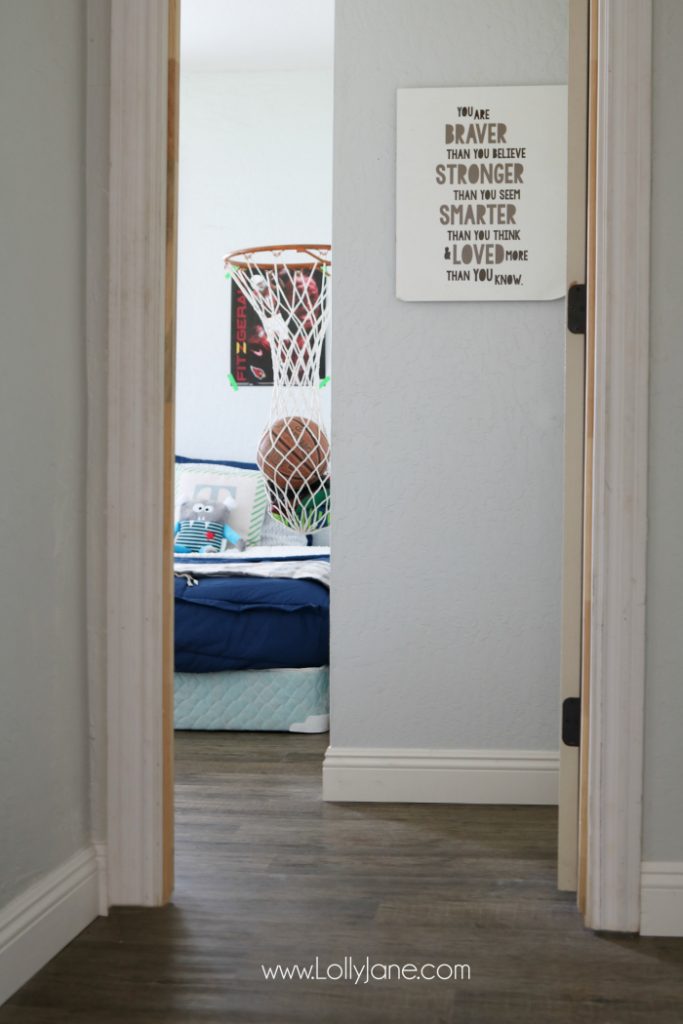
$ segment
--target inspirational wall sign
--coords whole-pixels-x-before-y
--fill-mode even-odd
[[[566,232],[567,86],[503,86],[485,87],[399,89],[397,95],[397,242],[396,297],[409,301],[450,300],[548,300],[565,294]]]

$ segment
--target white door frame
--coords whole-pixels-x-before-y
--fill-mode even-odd
[[[110,904],[159,905],[163,899],[162,573],[164,373],[164,299],[168,0],[114,0],[111,27],[109,349],[107,744],[107,862]],[[598,88],[595,439],[593,506],[592,630],[588,847],[589,881],[586,920],[593,929],[637,931],[639,926],[644,673],[649,280],[650,54],[651,0],[600,0]]]
[[[111,11],[108,387],[107,705],[107,869],[109,904],[160,905],[164,897],[163,653],[164,417],[164,361],[166,232],[168,0],[113,0]]]
[[[652,0],[599,0],[597,54],[596,226],[594,307],[595,339],[591,612],[586,923],[594,929],[637,933],[640,922],[640,894],[645,663],[645,624],[649,313]]]

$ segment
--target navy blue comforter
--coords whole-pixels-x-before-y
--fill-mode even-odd
[[[329,663],[329,591],[323,584],[310,580],[251,577],[206,577],[191,587],[184,578],[175,578],[175,671],[204,672],[234,669],[321,666]]]

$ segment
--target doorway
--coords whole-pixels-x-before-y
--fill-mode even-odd
[[[331,286],[333,1],[254,3],[204,1],[180,4],[178,86],[177,205],[177,274],[173,475],[174,538],[173,723],[183,764],[208,747],[229,761],[246,735],[268,764],[270,749],[318,751],[320,768],[329,728],[330,423],[331,357],[328,323]]]
[[[602,38],[609,40],[614,38],[610,33],[616,32],[616,20],[623,15],[614,14],[616,9],[611,6],[613,5],[605,5],[612,7],[611,13],[612,17],[612,21],[606,23],[606,35]],[[624,11],[623,17],[627,19],[634,16],[634,12],[632,11]],[[150,788],[149,790],[151,796],[154,791],[154,779],[150,777]],[[116,764],[116,757],[114,757],[113,763]],[[139,94],[145,94],[144,90]],[[154,810],[153,804],[150,810]],[[603,88],[606,88],[606,85],[603,85]],[[612,299],[610,296],[610,302]],[[142,276],[144,277],[144,273]],[[158,67],[157,70],[158,73]],[[606,77],[605,80],[606,83]],[[152,321],[153,324],[153,318]],[[599,729],[598,732],[599,735]]]

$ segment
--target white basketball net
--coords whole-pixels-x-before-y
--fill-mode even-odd
[[[330,246],[286,246],[269,250],[244,250],[225,257],[226,268],[260,318],[271,350],[274,383],[269,420],[258,446],[257,461],[268,487],[272,515],[291,529],[310,534],[329,526],[331,458],[329,436],[323,423],[320,398],[320,366],[329,313],[328,301],[331,271]]]

